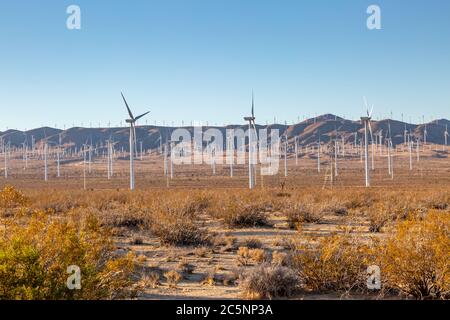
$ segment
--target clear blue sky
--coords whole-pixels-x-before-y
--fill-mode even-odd
[[[374,117],[388,116],[391,111],[398,120],[403,112],[407,121],[419,122],[423,114],[427,118],[450,118],[450,1],[446,0],[294,0],[290,1],[246,0],[108,0],[44,0],[38,1],[2,0],[0,8],[0,132],[7,127],[21,129],[56,124],[60,127],[84,124],[117,124],[127,116],[119,94],[122,89],[136,114],[150,109],[149,124],[184,120],[186,125],[192,120],[213,123],[243,123],[242,117],[249,114],[252,88],[255,92],[257,122],[283,122],[324,113],[333,113],[355,119],[363,112],[362,95],[375,105]],[[371,4],[378,4],[382,11],[382,31],[369,31],[366,27],[366,9]],[[74,3],[81,7],[82,28],[79,32],[66,29],[66,7]]]

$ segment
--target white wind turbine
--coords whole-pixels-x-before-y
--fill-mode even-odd
[[[4,158],[4,176],[6,180],[8,177],[8,163],[7,148],[5,143],[3,139],[2,140],[2,146]]]
[[[22,144],[22,148],[23,156],[24,168],[22,169],[26,170],[28,166],[28,149],[27,140],[27,136],[24,132],[25,138],[25,139],[23,143]]]
[[[362,139],[359,139],[359,147],[358,151],[360,156],[360,163],[364,162],[363,161],[363,153],[362,140],[364,139],[360,138]]]
[[[109,181],[113,175],[113,167],[114,153],[113,149],[114,147],[114,143],[111,138],[111,135],[110,137],[107,141],[107,177]]]
[[[393,169],[393,162],[391,149],[393,146],[391,132],[390,122],[388,122],[388,133],[389,137],[387,138],[386,139],[388,146],[387,144],[388,160],[388,173],[391,177],[392,180],[394,176]]]
[[[48,181],[48,145],[47,141],[45,141],[44,148],[44,180],[47,181]]]
[[[383,129],[380,129],[379,136],[379,152],[381,156],[383,154],[382,150],[383,152]]]
[[[227,141],[227,156],[230,158],[228,159],[229,163],[230,173],[230,177],[232,178],[234,174],[233,170],[234,156],[234,137],[233,132],[234,131],[230,130],[226,132],[228,136]]]
[[[164,174],[167,178],[168,174],[168,143],[166,142],[163,147],[163,153],[164,159],[163,157],[164,167]]]
[[[61,134],[59,134],[58,139],[57,157],[57,176],[59,179],[60,175],[60,156],[61,140]]]
[[[109,180],[111,177],[111,165],[110,144],[110,140],[109,138],[106,142],[107,154],[107,159],[106,157],[107,163],[107,179]]]
[[[162,154],[163,150],[162,138],[160,130],[158,130],[159,135],[159,139],[158,138],[157,143],[158,141],[159,140],[159,153]]]
[[[408,131],[405,123],[404,136],[404,145],[408,144],[407,143],[407,139]]]
[[[427,143],[427,126],[425,123],[424,134],[424,148]]]
[[[334,155],[334,159],[335,173],[334,173],[336,178],[338,175],[338,164],[337,160],[338,156],[338,136],[337,129],[335,126],[335,138]]]
[[[87,154],[86,156],[87,151],[86,151],[88,147],[88,138],[85,143],[86,144],[83,144],[82,152],[83,154],[83,189],[86,190],[86,170]]]
[[[444,142],[445,146],[447,146],[447,142],[449,134],[448,131],[447,126],[446,124],[446,128],[444,134]]]
[[[375,155],[373,134],[372,129],[370,124],[370,120],[369,118],[369,123],[368,125],[370,133],[371,149],[371,170],[373,170],[375,169],[375,165],[374,156]],[[369,114],[369,108],[367,102],[366,97],[364,97],[364,101],[368,116],[369,116],[370,119],[372,116],[373,109],[373,105],[372,104],[370,115]]]
[[[321,143],[320,130],[319,132],[318,144],[317,155],[317,169],[319,174],[320,172],[320,168],[321,170],[320,163],[321,165],[320,161],[321,149],[320,151],[321,147]]]
[[[90,175],[92,171],[92,169],[91,171],[92,157],[92,135],[90,138],[90,142],[88,150],[88,171]]]
[[[285,120],[285,126],[284,143],[284,149],[283,147],[284,155],[284,176],[287,177],[288,175],[288,166],[287,161],[288,143],[287,128],[287,123]]]
[[[245,117],[244,118],[245,121],[248,121],[249,125],[249,135],[248,133],[249,139],[249,151],[248,155],[249,165],[248,171],[249,169],[249,189],[253,189],[255,185],[255,179],[254,175],[255,171],[254,172],[253,155],[252,149],[253,147],[252,135],[253,129],[252,131],[253,128],[256,134],[256,129],[254,111],[254,96],[252,91],[252,101],[251,116]]]
[[[170,157],[170,179],[173,179],[174,177],[174,170],[173,161],[174,155],[173,148],[173,144],[172,140],[169,140]]]
[[[216,175],[216,162],[215,157],[216,153],[215,152],[215,148],[214,148],[212,149],[211,149],[212,167],[212,174],[215,175]]]
[[[420,137],[417,137],[416,142],[416,152],[417,162],[420,162]]]
[[[365,159],[365,183],[366,187],[370,187],[370,176],[369,172],[368,151],[368,130],[370,131],[370,135],[372,136],[372,132],[371,125],[370,123],[373,110],[373,105],[372,107],[370,111],[369,111],[366,98],[364,96],[364,104],[365,102],[367,116],[363,117],[361,117],[361,120],[364,124],[364,139],[365,145],[364,149]],[[373,140],[372,142],[372,150],[373,148]],[[372,157],[373,155],[373,149],[372,151]]]
[[[408,137],[408,144],[409,160],[409,170],[411,171],[413,170],[412,161],[412,143],[413,143],[412,139],[409,134]]]
[[[121,94],[124,102],[130,117],[129,119],[126,119],[126,122],[130,124],[130,141],[129,139],[130,145],[130,190],[134,190],[135,186],[134,169],[134,150],[136,143],[136,134],[135,127],[136,121],[140,119],[149,113],[150,112],[147,112],[143,114],[136,117],[134,117],[122,92]]]

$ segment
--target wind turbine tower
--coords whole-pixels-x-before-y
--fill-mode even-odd
[[[44,147],[44,180],[47,181],[48,181],[48,144],[49,143],[45,142]]]
[[[447,146],[447,142],[449,134],[448,131],[447,126],[446,124],[446,128],[444,134],[444,142],[445,146]]]
[[[254,96],[252,91],[252,101],[251,116],[245,117],[244,118],[245,121],[248,121],[249,125],[249,151],[248,156],[249,166],[248,171],[249,169],[249,189],[253,189],[255,185],[254,169],[253,158],[253,147],[252,134],[253,130],[251,129],[254,129],[256,135],[255,117],[254,114]]]

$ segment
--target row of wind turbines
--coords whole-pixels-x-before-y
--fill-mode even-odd
[[[364,136],[358,141],[358,133],[355,131],[355,139],[347,153],[355,152],[360,155],[360,160],[364,160],[365,186],[370,188],[371,182],[370,172],[375,168],[374,159],[377,150],[383,151],[383,145],[387,151],[388,171],[389,176],[393,179],[394,175],[393,155],[395,151],[392,141],[390,123],[388,128],[388,132],[383,141],[382,130],[374,134],[371,125],[373,106],[369,109],[367,101],[364,96],[364,103],[366,110],[366,116],[361,117],[361,121],[364,125]],[[114,175],[114,160],[116,156],[115,142],[110,139],[103,145],[94,147],[88,140],[83,144],[83,148],[74,152],[75,157],[81,152],[83,160],[83,185],[86,190],[86,179],[87,173],[91,173],[91,168],[93,153],[98,154],[99,150],[103,149],[103,155],[106,159],[108,180]],[[254,189],[256,185],[257,167],[257,157],[258,135],[255,122],[254,97],[252,92],[251,115],[243,118],[248,124],[248,177],[249,189]],[[318,173],[321,173],[321,154],[328,154],[330,158],[331,178],[339,176],[338,157],[346,157],[346,150],[345,137],[338,138],[337,129],[329,147],[324,152],[319,133],[316,151]],[[147,115],[149,111],[136,117],[133,114],[122,92],[121,94],[129,117],[125,121],[130,125],[129,144],[129,166],[130,190],[135,190],[135,158],[137,153],[142,158],[144,153],[142,149],[142,140],[140,144],[140,152],[137,151],[136,126],[137,121]],[[46,141],[43,145],[41,151],[35,154],[36,149],[32,138],[32,148],[28,150],[28,146],[25,141],[22,147],[24,170],[28,167],[29,154],[44,161],[44,180],[48,181],[48,170],[50,142]],[[161,134],[159,139],[160,145],[159,152],[163,153],[164,173],[167,178],[167,182],[174,177],[174,170],[172,158],[173,143],[169,139],[163,145]],[[404,137],[404,143],[407,147],[409,155],[409,169],[413,170],[413,150],[415,147],[417,161],[420,161],[420,142],[418,138],[415,142],[412,135],[405,126]],[[56,159],[57,177],[61,177],[61,158],[72,155],[72,151],[67,151],[61,145],[61,136],[59,136],[59,143],[54,145],[52,156]],[[288,152],[291,150],[286,132],[280,145],[282,150],[279,154],[284,159],[284,176],[288,177]],[[8,179],[8,162],[11,157],[11,144],[0,141],[1,150],[4,158],[4,176]],[[302,147],[298,143],[298,136],[295,136],[293,150],[297,166]],[[426,145],[427,133],[425,126],[422,146]],[[211,166],[214,176],[216,172],[216,164],[213,159]],[[234,176],[233,162],[230,162],[230,177]],[[446,147],[449,134],[446,127],[444,138]],[[214,160],[215,149],[208,150]],[[308,154],[308,147],[304,147],[304,152]],[[314,154],[314,146],[309,149]],[[369,155],[369,136],[371,151]],[[122,155],[126,154],[122,148]]]

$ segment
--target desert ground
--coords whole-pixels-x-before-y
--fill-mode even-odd
[[[4,236],[0,248],[4,253],[16,235],[40,252],[46,248],[58,255],[51,243],[68,241],[64,236],[74,230],[85,251],[65,260],[51,259],[43,253],[34,263],[38,265],[45,258],[48,263],[44,269],[64,273],[65,265],[81,259],[86,265],[109,266],[114,272],[99,273],[110,287],[101,296],[94,292],[102,281],[92,276],[85,293],[67,293],[58,291],[56,298],[105,299],[126,298],[149,299],[263,299],[271,298],[292,299],[446,299],[450,298],[450,147],[428,145],[422,150],[418,160],[414,152],[412,171],[409,167],[409,153],[399,146],[394,154],[393,177],[388,174],[387,153],[382,151],[375,155],[370,188],[364,188],[364,164],[359,155],[350,153],[338,159],[338,175],[329,180],[330,160],[325,154],[321,157],[319,173],[315,154],[301,154],[296,160],[291,154],[288,159],[288,176],[284,175],[284,160],[280,161],[280,172],[274,176],[257,175],[256,190],[248,190],[247,165],[236,165],[231,178],[229,165],[218,164],[214,176],[210,165],[188,165],[174,166],[173,177],[164,175],[162,156],[155,151],[136,159],[136,191],[129,192],[128,161],[126,157],[115,159],[113,178],[106,178],[106,159],[94,156],[90,173],[82,160],[61,161],[61,177],[57,178],[55,158],[49,161],[49,181],[44,181],[42,159],[29,158],[26,169],[20,157],[9,159],[8,178],[0,178],[2,197],[0,217]],[[381,270],[381,289],[367,288],[367,266],[379,266]],[[79,239],[81,232],[89,233],[74,221],[84,221],[94,216],[99,227],[88,239]],[[51,298],[54,293],[38,293],[29,288],[15,291],[15,298]],[[0,277],[22,277],[23,273],[0,271]],[[116,256],[132,259],[131,266],[125,262],[112,263]],[[57,229],[65,221],[69,221],[60,233],[51,233],[50,225]],[[12,298],[5,293],[16,285],[0,290],[0,298]],[[96,257],[89,263],[79,257],[91,254]],[[86,191],[84,187],[83,171],[86,170]],[[89,243],[99,251],[93,255]],[[101,235],[106,237],[105,242],[97,242]]]

